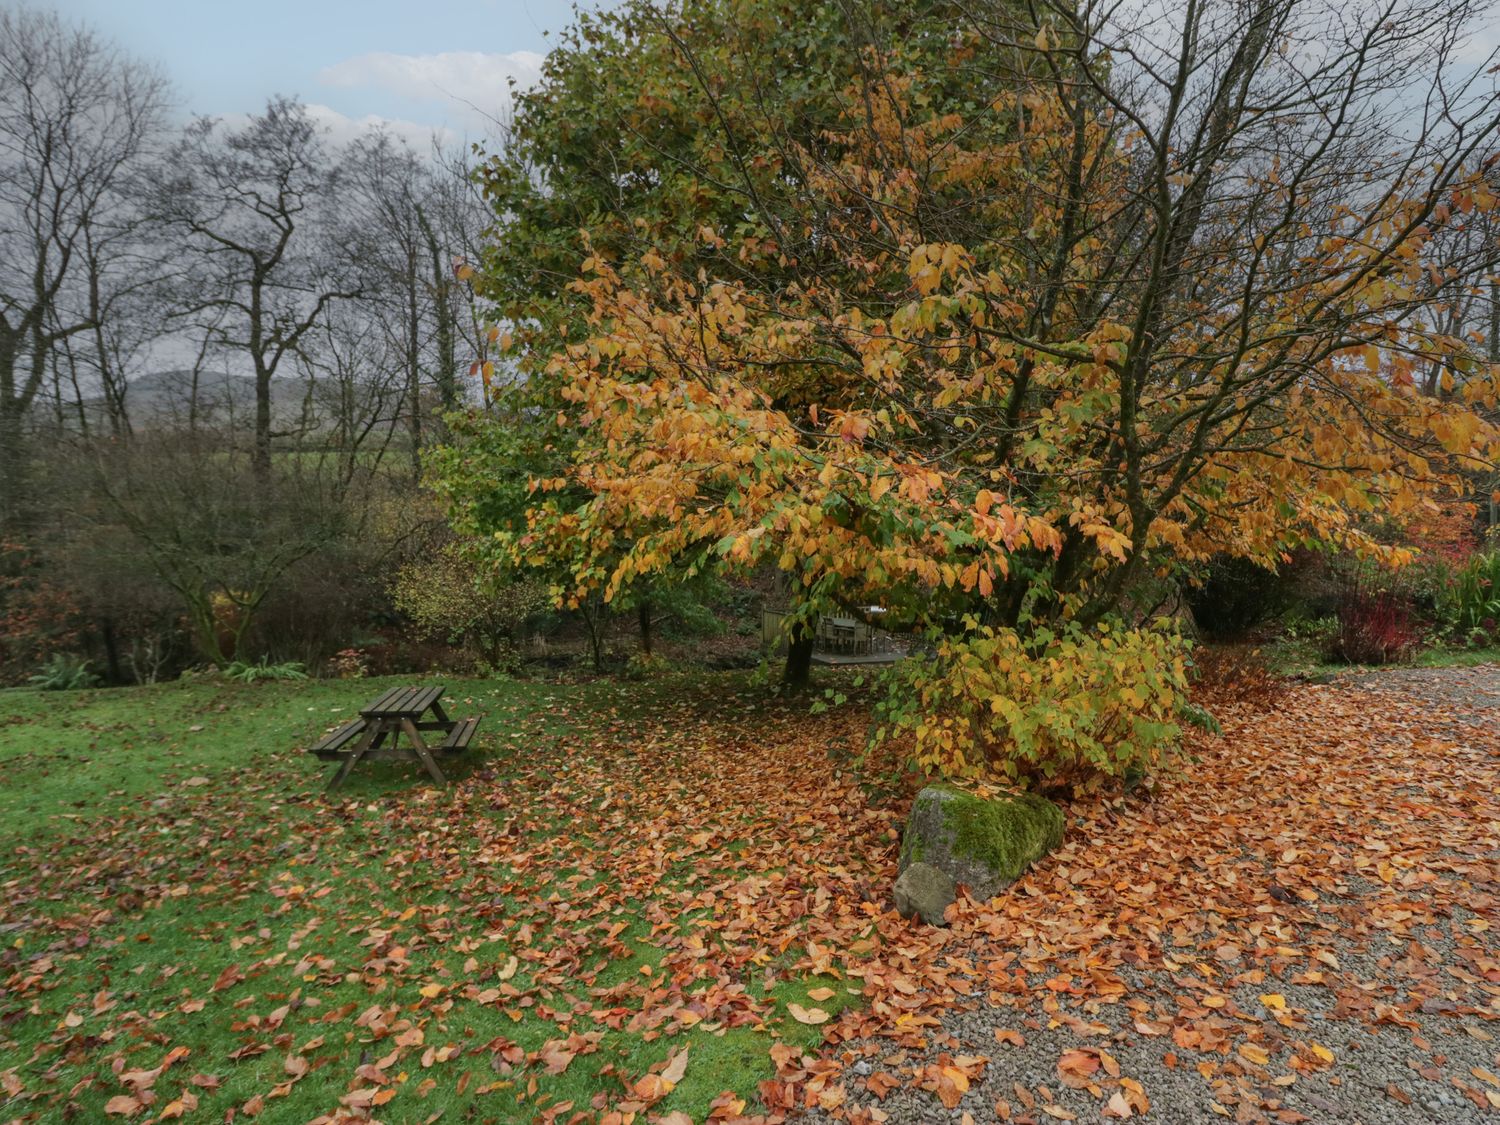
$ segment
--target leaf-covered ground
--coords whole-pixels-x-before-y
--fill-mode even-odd
[[[907,961],[882,980],[870,966],[863,977],[870,1008],[839,1021],[827,1079],[813,1072],[799,1089],[855,1120],[1092,1121],[1138,1117],[1169,1121],[1470,1122],[1500,1110],[1500,715],[1500,668],[1401,671],[1291,690],[1267,708],[1221,707],[1225,735],[1196,742],[1198,759],[1152,799],[1072,807],[1067,844],[992,905],[964,904],[950,930],[906,938]]]
[[[77,694],[3,693],[6,849],[0,1005],[0,1082],[5,1116],[26,1120],[319,1119],[506,1121],[731,1116],[754,1110],[779,1058],[809,1050],[861,986],[843,967],[873,953],[894,839],[892,813],[873,810],[827,755],[850,734],[848,713],[814,718],[730,677],[709,676],[644,685],[555,686],[504,682],[450,684],[451,713],[488,712],[479,741],[488,748],[448,792],[431,789],[411,766],[364,769],[330,799],[318,789],[328,769],[296,751],[387,685],[380,681],[242,687],[210,684]]]
[[[379,681],[232,688],[209,684],[90,694],[0,694],[0,759],[7,768],[0,1000],[0,1117],[32,1121],[95,1120],[669,1121],[817,1115],[899,1121],[1071,1120],[1470,1120],[1500,1100],[1496,754],[1490,699],[1352,686],[1295,688],[1268,712],[1224,706],[1225,736],[1194,741],[1198,759],[1148,797],[1071,806],[1065,847],[992,904],[962,903],[944,931],[906,923],[889,909],[901,805],[873,804],[843,765],[866,720],[855,703],[821,716],[771,701],[736,677],[708,676],[643,685],[450,684],[453,714],[484,710],[483,752],[449,792],[428,788],[411,768],[372,768],[326,799],[315,763],[293,751],[385,686]],[[1494,682],[1492,669],[1430,673]]]

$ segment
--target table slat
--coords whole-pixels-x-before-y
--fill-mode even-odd
[[[436,701],[441,697],[443,690],[442,685],[426,687],[418,691],[409,705],[409,710],[417,715],[423,713]]]
[[[373,717],[418,717],[441,698],[444,689],[443,685],[432,685],[425,687],[420,686],[392,689],[361,710],[362,715]]]

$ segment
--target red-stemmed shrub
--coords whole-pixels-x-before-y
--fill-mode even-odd
[[[1421,644],[1422,630],[1407,599],[1395,591],[1372,591],[1355,588],[1346,592],[1339,605],[1337,613],[1338,627],[1334,642],[1334,657],[1348,663],[1381,665],[1401,662],[1410,657]]]

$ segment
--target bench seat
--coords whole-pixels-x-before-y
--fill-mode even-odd
[[[444,751],[454,752],[466,749],[473,737],[479,722],[479,717],[475,716],[461,720],[446,736],[437,748]]]
[[[366,729],[367,723],[364,718],[357,718],[347,723],[325,737],[319,742],[308,748],[308,752],[324,759],[332,759],[342,756],[345,747]]]

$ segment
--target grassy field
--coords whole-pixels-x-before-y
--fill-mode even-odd
[[[1331,661],[1328,656],[1326,638],[1319,637],[1311,638],[1292,635],[1278,638],[1259,646],[1266,665],[1278,675],[1301,677],[1317,677],[1372,670],[1378,666],[1345,664]],[[1411,666],[1427,668],[1469,667],[1500,662],[1500,647],[1460,648],[1435,645],[1417,651],[1406,663]]]
[[[0,691],[0,754],[9,782],[0,792],[5,851],[0,1049],[0,1101],[8,1120],[224,1120],[227,1112],[298,1123],[352,1110],[392,1121],[594,1120],[629,1108],[701,1120],[716,1107],[753,1113],[777,1043],[799,1052],[820,1041],[822,1018],[858,1001],[859,983],[820,952],[806,896],[839,897],[874,880],[889,860],[891,824],[851,799],[840,839],[826,840],[794,814],[800,801],[834,800],[826,754],[840,726],[767,701],[737,677],[700,677],[655,683],[558,686],[505,680],[449,682],[449,714],[485,713],[479,737],[448,791],[431,787],[416,765],[366,765],[332,798],[320,792],[329,768],[298,751],[395,680],[239,685],[211,682],[89,692]],[[859,955],[858,903],[839,907],[845,957]],[[822,869],[840,873],[831,891],[810,886]],[[829,741],[808,754],[808,733]]]

